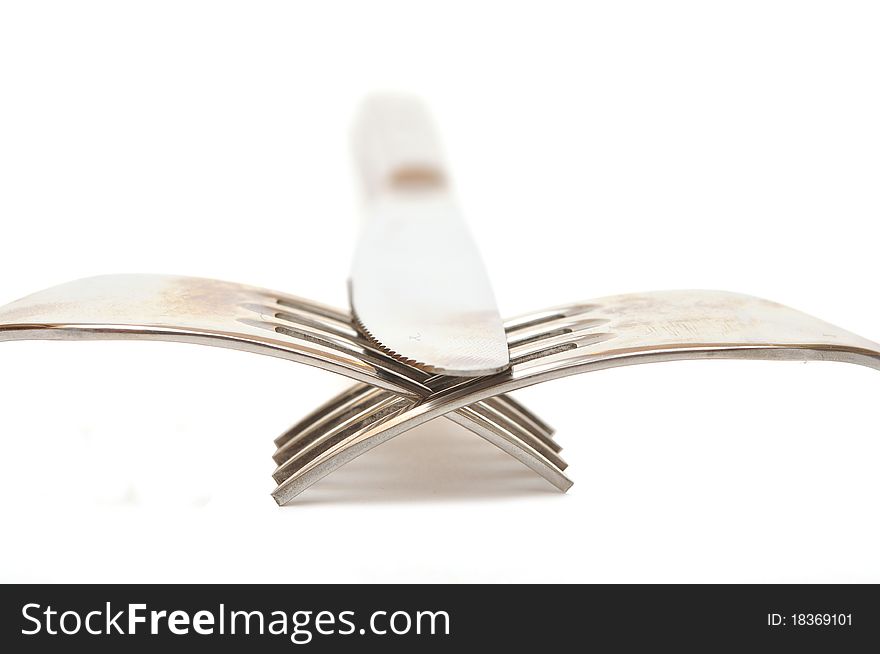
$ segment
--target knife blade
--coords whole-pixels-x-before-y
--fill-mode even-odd
[[[430,118],[419,100],[406,96],[383,94],[369,98],[363,105],[354,132],[355,151],[365,190],[365,218],[355,251],[350,278],[350,300],[353,313],[364,334],[386,352],[403,361],[432,373],[459,376],[491,375],[510,366],[506,336],[486,269],[452,194]]]

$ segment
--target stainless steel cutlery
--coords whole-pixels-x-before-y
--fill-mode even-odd
[[[880,345],[788,307],[754,297],[718,291],[673,291],[620,295],[543,310],[503,322],[499,316],[484,267],[455,206],[433,133],[421,108],[409,98],[376,97],[367,104],[355,135],[366,192],[366,220],[352,268],[351,289],[352,313],[286,294],[218,280],[156,275],[118,275],[89,278],[57,286],[0,307],[0,340],[96,340],[127,339],[177,341],[236,349],[291,360],[349,377],[357,383],[308,415],[275,440],[275,501],[284,505],[327,474],[378,445],[434,418],[446,417],[507,452],[564,492],[571,485],[550,426],[507,394],[520,388],[571,375],[622,366],[685,359],[753,359],[841,361],[880,369]]]
[[[276,440],[276,501],[286,503],[326,474],[377,445],[431,419],[445,415],[508,452],[562,490],[570,486],[550,429],[539,419],[503,393],[556,378],[620,366],[685,359],[718,359],[722,358],[841,361],[880,369],[880,345],[800,312],[766,300],[731,293],[711,291],[672,291],[618,296],[541,311],[506,322],[512,365],[504,372],[473,378],[434,376],[390,358],[357,333],[348,314],[301,298],[228,282],[171,276],[124,275],[91,278],[52,288],[0,308],[0,340],[94,340],[133,339],[177,341],[230,348],[288,359],[348,376],[362,384],[332,400]]]

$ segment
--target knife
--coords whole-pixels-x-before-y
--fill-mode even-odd
[[[350,280],[350,300],[353,313],[362,332],[384,351],[409,364],[432,373],[459,376],[477,376],[500,372],[511,365],[506,336],[489,279],[479,252],[453,198],[430,117],[419,101],[408,96],[384,94],[370,97],[364,103],[354,129],[355,154],[363,180],[366,216],[355,251]]]

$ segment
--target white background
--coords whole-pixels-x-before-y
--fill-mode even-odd
[[[878,341],[880,325],[877,273],[880,159],[880,10],[876,3],[817,2],[328,2],[3,3],[0,11],[0,303],[76,277],[118,272],[175,273],[227,279],[279,289],[341,306],[359,214],[347,143],[350,119],[362,93],[389,88],[421,93],[440,123],[462,205],[482,248],[504,315],[615,293],[672,288],[723,288],[775,299]],[[280,510],[271,499],[272,439],[317,404],[347,386],[347,380],[288,362],[230,351],[166,343],[34,343],[0,344],[0,581],[752,581],[880,581],[879,374],[866,368],[831,363],[683,362],[606,371],[525,390],[517,395],[556,427],[576,485],[564,496],[488,444],[440,420],[371,451]]]

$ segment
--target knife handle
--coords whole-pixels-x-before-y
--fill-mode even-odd
[[[440,146],[430,115],[422,103],[415,97],[397,94],[374,94],[363,102],[353,133],[355,156],[367,199],[373,199],[382,195],[402,192],[446,190],[448,182]]]

